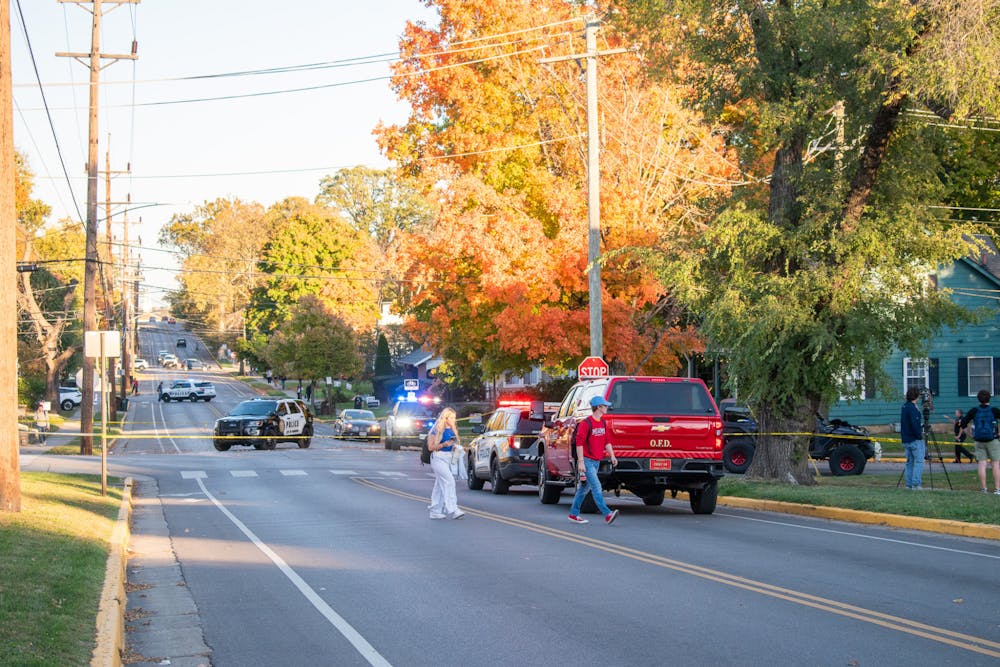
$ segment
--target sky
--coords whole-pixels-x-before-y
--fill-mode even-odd
[[[157,248],[158,230],[176,214],[193,212],[194,206],[226,196],[269,205],[290,196],[316,197],[321,177],[354,165],[388,166],[371,133],[377,123],[402,123],[409,109],[388,86],[389,65],[407,20],[435,23],[435,15],[418,0],[283,0],[144,0],[137,4],[103,4],[100,51],[105,54],[127,54],[136,40],[138,60],[106,60],[100,75],[99,170],[105,170],[105,154],[110,153],[111,171],[131,171],[112,177],[112,200],[132,202],[128,216],[130,245],[140,239],[145,303],[162,303],[164,289],[176,288],[176,257]],[[11,55],[14,90],[15,148],[25,155],[36,180],[33,196],[52,206],[49,225],[64,219],[85,220],[89,63],[54,55],[58,52],[90,53],[92,5],[52,0],[11,0]],[[115,241],[122,240],[124,206],[116,206],[112,217]],[[323,63],[335,65],[262,74],[246,72]],[[100,175],[98,201],[104,201],[105,183]],[[264,94],[298,88],[315,88],[307,91]],[[103,234],[104,203],[97,214]]]

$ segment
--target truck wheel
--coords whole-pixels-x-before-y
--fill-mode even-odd
[[[297,440],[298,448],[308,448],[311,443],[311,438],[313,434],[312,426],[306,425],[303,430],[301,437]]]
[[[745,472],[751,463],[755,452],[755,448],[753,444],[744,440],[736,440],[726,445],[723,452],[723,462],[727,471],[736,474],[741,474]]]
[[[267,428],[261,433],[265,438],[263,444],[263,448],[269,450],[275,450],[277,443],[277,432],[272,428]]]
[[[836,476],[857,475],[862,474],[866,464],[866,460],[864,455],[857,446],[850,444],[842,444],[834,449],[830,454],[829,465],[832,474]]]
[[[231,448],[231,444],[221,441],[213,441],[214,448],[218,451],[227,451]]]
[[[499,467],[499,461],[494,457],[491,461],[490,470],[490,477],[492,492],[495,495],[506,495],[511,484],[502,478]]]
[[[660,506],[663,504],[665,497],[665,490],[661,489],[650,494],[642,496],[643,503],[647,506]]]
[[[552,484],[548,484],[548,475],[544,453],[539,455],[538,466],[538,489],[539,499],[542,504],[558,504],[562,491],[562,487]]]
[[[717,482],[713,480],[706,488],[699,490],[693,490],[689,491],[689,498],[692,511],[696,514],[712,514],[716,508],[718,493],[718,489]]]
[[[198,398],[198,394],[193,393],[188,396],[190,402],[192,403],[197,402]]]
[[[484,485],[484,481],[476,476],[475,471],[475,466],[473,458],[474,453],[470,451],[467,457],[467,485],[470,490],[482,490]]]
[[[161,396],[161,400],[166,403],[167,403],[171,402],[171,398],[169,394],[164,394]]]

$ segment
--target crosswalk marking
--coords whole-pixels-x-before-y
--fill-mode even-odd
[[[353,470],[330,470],[331,473],[335,475],[357,475],[358,473]]]
[[[409,475],[406,473],[391,471],[378,471],[378,474],[389,477],[406,477]]]
[[[238,478],[245,477],[257,477],[258,475],[256,471],[250,470],[232,470],[230,472],[231,476]]]
[[[182,479],[203,479],[207,476],[205,471],[199,470],[195,470],[193,471],[181,471]]]
[[[308,474],[303,470],[285,470],[283,469],[279,472],[284,476],[305,476]]]

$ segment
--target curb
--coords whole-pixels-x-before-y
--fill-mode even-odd
[[[722,505],[747,509],[776,512],[866,524],[886,526],[984,539],[1000,541],[1000,526],[936,519],[887,514],[866,511],[766,500],[762,500],[734,497],[719,497],[718,502]]]
[[[116,523],[110,539],[110,551],[106,566],[104,585],[100,599],[96,622],[96,641],[90,665],[94,667],[121,667],[125,636],[124,618],[127,600],[125,590],[126,549],[130,539],[131,500],[133,484],[133,479],[129,476],[124,483],[122,499]]]

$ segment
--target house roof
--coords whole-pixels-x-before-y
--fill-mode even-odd
[[[990,235],[980,234],[973,237],[976,241],[982,244],[981,247],[973,248],[967,257],[962,259],[966,262],[987,275],[994,281],[1000,283],[1000,251]]]
[[[421,348],[418,348],[398,359],[398,364],[417,366],[431,360],[434,356],[432,352],[429,352]]]

